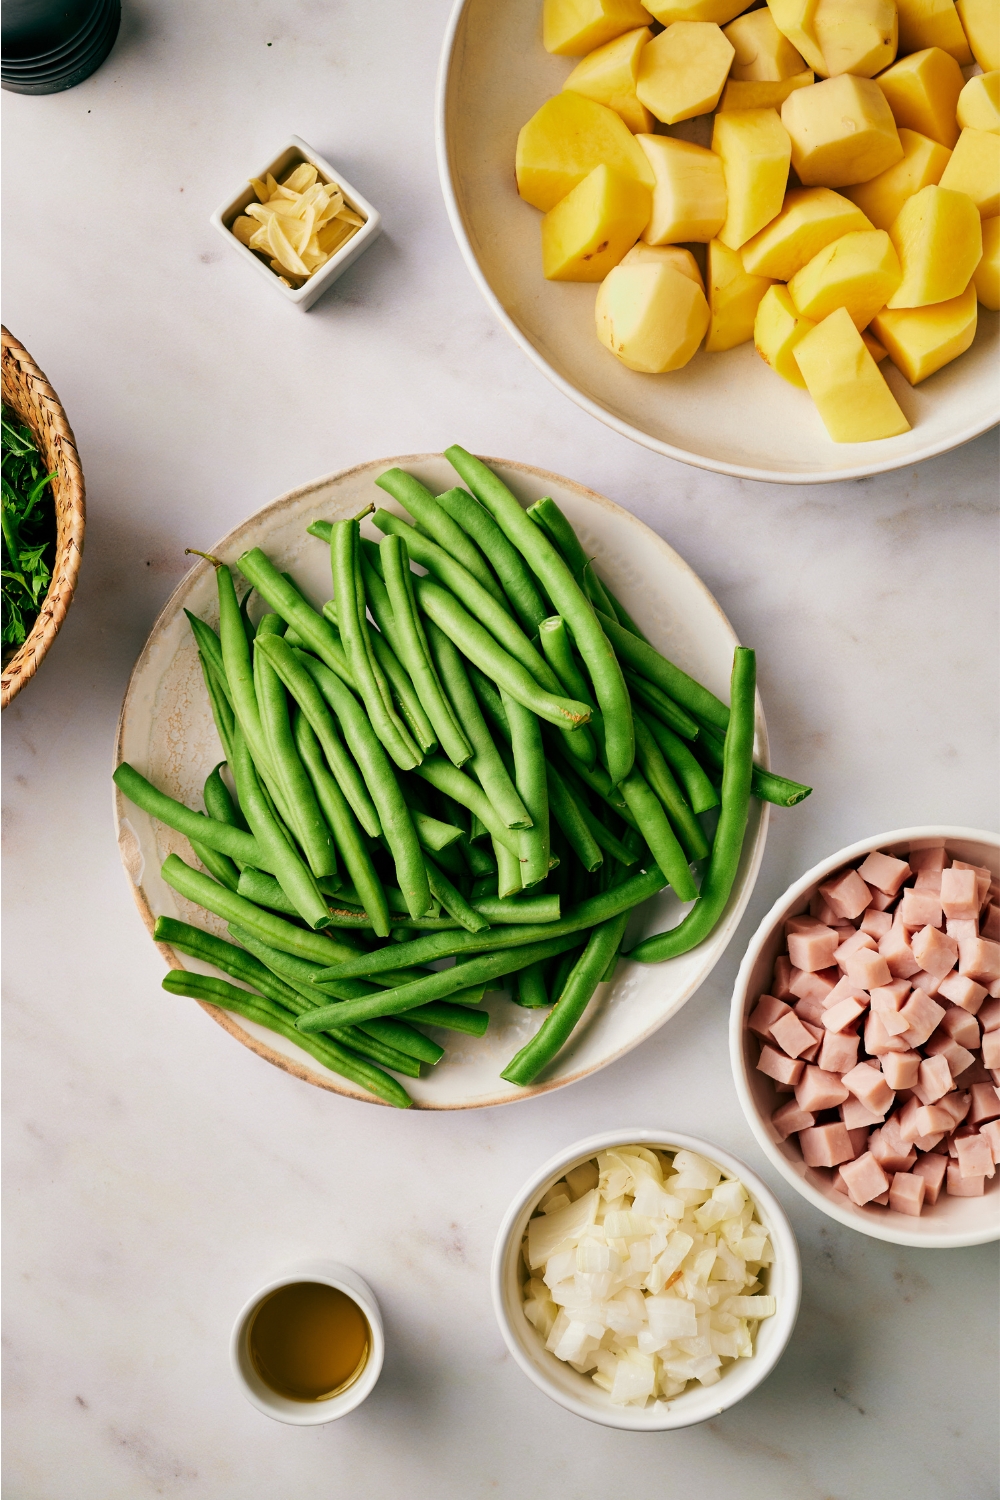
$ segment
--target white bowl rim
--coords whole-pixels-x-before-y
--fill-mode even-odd
[[[600,1132],[564,1147],[539,1167],[519,1190],[503,1217],[495,1242],[490,1277],[494,1313],[507,1348],[525,1375],[549,1398],[583,1419],[622,1430],[645,1432],[682,1429],[712,1419],[740,1401],[767,1378],[784,1353],[797,1320],[801,1298],[801,1263],[797,1241],[791,1223],[776,1196],[746,1163],[715,1143],[671,1128],[636,1127]],[[700,1416],[688,1417],[684,1409],[686,1392],[665,1406],[606,1408],[578,1398],[550,1384],[538,1368],[527,1359],[511,1326],[504,1286],[505,1261],[514,1225],[550,1179],[563,1173],[574,1161],[595,1155],[599,1151],[632,1143],[690,1150],[702,1155],[738,1178],[765,1210],[786,1283],[775,1318],[768,1320],[774,1329],[772,1348],[744,1363],[746,1384],[732,1381],[733,1399],[717,1402]],[[726,1377],[707,1389],[725,1395]]]
[[[446,128],[446,109],[449,78],[459,25],[468,0],[455,0],[444,36],[437,77],[435,104],[435,137],[439,179],[446,208],[458,246],[475,283],[498,320],[540,371],[574,403],[619,434],[669,458],[705,470],[761,482],[791,484],[823,484],[863,478],[904,468],[951,451],[992,429],[1000,419],[1000,413],[933,442],[928,442],[920,449],[888,457],[876,463],[857,464],[823,472],[786,472],[735,464],[697,454],[658,439],[612,413],[565,378],[545,358],[502,306],[482,271],[466,232],[449,167]]]
[[[783,892],[762,920],[748,946],[736,978],[730,1017],[730,1056],[735,1085],[746,1119],[764,1153],[786,1181],[816,1208],[848,1228],[889,1243],[925,1249],[970,1247],[1000,1239],[1000,1217],[977,1230],[949,1231],[933,1228],[933,1219],[914,1218],[912,1229],[888,1220],[862,1218],[847,1201],[844,1206],[828,1198],[791,1169],[768,1135],[749,1089],[743,1046],[744,1038],[743,1013],[750,975],[760,952],[786,908],[829,873],[861,856],[891,844],[920,839],[960,840],[990,844],[1000,843],[1000,834],[951,825],[922,825],[891,831],[853,843],[813,866]]]

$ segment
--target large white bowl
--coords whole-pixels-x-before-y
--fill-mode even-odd
[[[500,1078],[502,1068],[538,1029],[544,1012],[521,1009],[497,994],[483,1002],[492,1017],[488,1033],[480,1040],[448,1032],[446,1056],[426,1077],[405,1083],[419,1108],[465,1108],[520,1100],[580,1079],[630,1050],[675,1014],[709,974],[735,931],[756,879],[766,837],[767,805],[754,802],[736,880],[724,915],[709,939],[689,953],[660,966],[621,961],[612,985],[602,986],[570,1042],[534,1086],[522,1090]],[[562,507],[611,586],[660,649],[726,701],[736,634],[703,583],[669,546],[633,516],[592,491],[543,470],[487,459],[525,505],[547,494]],[[202,562],[188,574],[165,605],[133,670],[119,724],[114,763],[126,759],[158,786],[197,809],[207,773],[222,756],[184,608],[215,623],[218,617],[214,569]],[[316,606],[330,596],[329,550],[305,532],[310,520],[355,515],[371,501],[404,514],[372,481],[397,463],[439,493],[457,480],[443,456],[426,454],[378,460],[296,489],[248,519],[210,550],[230,564],[252,546],[262,546],[281,569],[290,571]],[[128,803],[115,788],[115,813],[121,854],[141,914],[150,931],[158,914],[176,917],[226,936],[225,924],[175,893],[160,877],[161,862],[172,850],[193,861],[188,841]],[[372,1102],[371,1096],[325,1069],[291,1042],[208,1004],[205,1010],[235,1038],[272,1063],[315,1085]],[[645,904],[632,920],[629,941],[674,924],[682,910],[671,891]],[[163,956],[171,966],[216,971],[161,944]],[[767,765],[767,732],[758,700],[756,757]]]
[[[652,377],[627,370],[597,342],[594,327],[595,285],[545,282],[541,268],[539,213],[517,196],[514,167],[517,132],[547,98],[560,90],[576,60],[548,55],[541,44],[541,0],[457,0],[445,38],[438,85],[437,134],[439,173],[452,226],[470,271],[495,314],[538,367],[571,399],[617,431],[669,457],[737,477],[803,484],[861,477],[898,468],[947,451],[975,437],[1000,420],[1000,384],[997,379],[998,315],[979,308],[979,328],[971,350],[914,389],[890,364],[881,367],[913,430],[897,438],[844,446],[831,441],[809,396],[769,371],[749,343],[724,353],[698,353],[682,371]],[[666,131],[691,139],[692,121]]]
[[[874,1205],[858,1206],[834,1188],[826,1175],[805,1165],[794,1139],[780,1141],[769,1117],[780,1102],[771,1080],[756,1069],[757,1041],[745,1023],[760,994],[768,991],[775,959],[783,945],[783,922],[788,918],[806,911],[816,888],[836,871],[878,849],[903,856],[907,850],[946,844],[953,855],[1000,874],[1000,837],[991,833],[946,826],[923,826],[886,833],[848,846],[810,869],[781,896],[762,921],[747,950],[737,978],[730,1018],[730,1053],[737,1091],[748,1121],[766,1155],[790,1185],[818,1209],[848,1227],[890,1243],[929,1248],[950,1248],[980,1244],[1000,1238],[1000,1173],[986,1185],[988,1190],[979,1198],[950,1197],[945,1192],[917,1218]]]
[[[504,1340],[520,1368],[548,1397],[577,1415],[609,1427],[644,1432],[683,1428],[716,1417],[754,1390],[776,1366],[792,1333],[798,1314],[801,1290],[801,1271],[798,1247],[791,1225],[774,1195],[745,1163],[709,1142],[671,1130],[625,1129],[580,1140],[550,1159],[528,1180],[508,1209],[497,1236],[490,1274],[494,1309]],[[520,1249],[529,1219],[543,1193],[569,1170],[603,1150],[632,1143],[670,1150],[687,1149],[702,1155],[742,1182],[756,1205],[758,1216],[769,1233],[775,1257],[768,1273],[768,1293],[776,1298],[776,1314],[758,1325],[753,1356],[728,1365],[720,1381],[708,1387],[691,1386],[678,1397],[643,1407],[612,1405],[609,1394],[544,1348],[542,1338],[524,1314],[521,1290]]]

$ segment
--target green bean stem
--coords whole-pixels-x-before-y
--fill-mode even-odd
[[[529,639],[533,637],[547,612],[532,575],[523,558],[491,516],[468,492],[460,487],[453,487],[437,497],[438,503],[478,545],[484,555],[492,564],[508,599]]]
[[[240,556],[237,566],[270,607],[277,613],[306,640],[311,651],[350,688],[356,690],[341,640],[323,616],[313,609],[298,590],[273,565],[260,548],[254,548]]]
[[[497,600],[505,605],[504,594],[492,573],[486,557],[429,490],[413,476],[398,468],[394,468],[382,474],[375,483],[404,507],[414,519],[420,532],[445,550],[479,581]]]
[[[513,698],[508,695],[502,699],[511,729],[516,789],[531,818],[531,827],[520,832],[518,839],[522,887],[527,889],[544,880],[548,874],[550,850],[550,832],[546,764],[540,728],[537,718]]]
[[[751,784],[752,794],[760,800],[784,807],[795,806],[811,794],[812,788],[777,775],[754,763]],[[723,769],[723,738],[707,725],[702,725],[702,730],[698,743],[710,764]]]
[[[652,714],[634,708],[634,716],[638,725],[640,721],[653,737],[664,759],[679,780],[692,812],[698,815],[718,806],[719,800],[715,787],[683,739],[661,722]],[[637,738],[641,732],[637,727]]]

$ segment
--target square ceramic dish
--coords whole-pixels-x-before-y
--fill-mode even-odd
[[[298,289],[283,284],[278,275],[232,233],[232,223],[256,197],[248,177],[238,190],[211,216],[211,222],[232,248],[290,302],[304,311],[310,309],[319,298],[374,241],[381,231],[381,217],[375,208],[328,162],[299,137],[292,135],[277,155],[253,175],[264,179],[269,172],[279,181],[297,165],[306,161],[316,168],[322,180],[336,184],[342,190],[346,204],[366,221],[348,241]]]

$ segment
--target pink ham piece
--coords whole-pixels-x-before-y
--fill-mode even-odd
[[[780,1084],[796,1085],[801,1078],[805,1064],[798,1060],[793,1060],[766,1043],[762,1048],[760,1057],[757,1064],[757,1069]]]
[[[977,1124],[1000,1119],[1000,1099],[994,1086],[983,1083],[972,1084],[970,1091],[971,1100],[968,1118],[971,1123]]]
[[[910,1050],[909,1042],[900,1035],[891,1034],[885,1026],[883,1014],[869,1011],[864,1030],[864,1047],[874,1057],[880,1057],[890,1052],[905,1052]],[[902,1030],[906,1032],[906,1023],[902,1022]]]
[[[846,969],[847,960],[853,953],[862,949],[877,951],[877,944],[874,938],[861,930],[852,928],[850,931],[851,935],[845,938],[835,952],[834,957],[836,962],[842,969]]]
[[[855,1066],[857,1062],[860,1039],[856,1034],[844,1031],[826,1032],[822,1041],[816,1061],[819,1067],[824,1071],[843,1074]]]
[[[819,886],[819,892],[829,907],[839,918],[851,921],[860,916],[870,903],[871,893],[866,883],[856,870],[848,869]]]
[[[813,1065],[806,1065],[795,1087],[796,1100],[801,1108],[812,1113],[837,1106],[848,1097],[849,1090],[836,1074],[827,1072]]]
[[[994,998],[988,998],[981,1006],[977,1012],[977,1016],[984,1033],[1000,1028],[1000,999]]]
[[[892,923],[891,915],[886,911],[875,910],[873,906],[868,908],[862,920],[860,930],[878,940],[890,930]]]
[[[906,1023],[907,1029],[905,1036],[910,1048],[922,1046],[939,1024],[945,1012],[943,1007],[939,1005],[920,989],[915,989],[899,1013]]]
[[[964,1178],[986,1177],[992,1178],[996,1170],[989,1141],[979,1133],[975,1135],[956,1139],[957,1155],[960,1174]]]
[[[947,1192],[949,1196],[974,1197],[983,1196],[985,1189],[985,1176],[973,1177],[963,1177],[957,1163],[949,1162],[947,1167],[946,1178]]]
[[[887,934],[878,941],[878,951],[888,965],[892,978],[909,978],[920,970],[920,965],[915,958],[911,949],[907,932],[901,922],[894,919],[892,926]]]
[[[886,1053],[881,1060],[882,1071],[890,1087],[895,1090],[912,1089],[918,1079],[921,1056],[916,1050],[899,1053]]]
[[[875,851],[868,855],[857,871],[860,878],[870,887],[874,887],[885,895],[895,896],[911,872],[911,866],[905,861],[878,851]]]
[[[852,1095],[839,1106],[843,1122],[849,1133],[856,1129],[864,1128],[869,1129],[873,1126],[880,1125],[884,1122],[885,1112],[878,1113],[868,1109],[861,1101]]]
[[[894,1211],[913,1216],[920,1216],[926,1191],[926,1182],[922,1177],[911,1173],[896,1173],[893,1178],[889,1193],[889,1207]]]
[[[797,998],[811,1000],[823,1004],[836,985],[840,977],[838,970],[831,968],[826,970],[814,971],[795,971],[789,987]]]
[[[793,1011],[773,1024],[771,1030],[772,1038],[790,1058],[800,1057],[811,1049],[818,1050],[818,1040],[812,1031],[808,1029]]]
[[[855,999],[849,998],[841,1001],[823,1012],[822,1025],[828,1032],[839,1032],[846,1031],[863,1013],[867,1006]]]
[[[909,996],[912,988],[908,980],[902,979],[897,979],[884,986],[877,986],[871,991],[870,1000],[872,1010],[887,1013],[898,1012],[905,1003]]]
[[[847,976],[852,982],[869,991],[874,987],[887,985],[893,977],[886,958],[880,952],[862,949],[849,956],[845,966]]]
[[[935,892],[907,888],[903,893],[899,909],[902,925],[909,930],[918,930],[928,926],[937,927],[943,918],[939,895]]]
[[[747,1023],[748,1028],[760,1037],[767,1039],[771,1034],[770,1029],[774,1022],[792,1013],[789,1006],[774,996],[764,994],[759,997],[757,1005],[749,1017]]]
[[[974,920],[978,918],[980,904],[979,891],[976,873],[971,869],[950,868],[943,871],[941,878],[941,903],[943,912],[946,918]]]
[[[798,1139],[804,1160],[809,1167],[832,1167],[853,1159],[854,1151],[846,1128],[839,1122],[807,1128],[799,1132]]]
[[[926,871],[918,872],[912,889],[920,894],[927,893],[940,899],[941,876],[942,872],[937,870],[933,871]]]
[[[825,925],[832,926],[840,920],[839,916],[830,908],[818,889],[810,900],[808,913]]]
[[[893,1103],[894,1095],[881,1071],[872,1065],[862,1062],[842,1076],[841,1082],[844,1088],[848,1090],[868,1109],[874,1113],[886,1113]]]
[[[904,1141],[900,1132],[899,1117],[893,1114],[879,1130],[873,1131],[870,1140],[869,1149],[886,1171],[904,1171],[910,1168],[916,1160],[916,1154],[910,1142]]]
[[[898,1130],[901,1141],[908,1146],[912,1146],[917,1139],[926,1133],[919,1118],[921,1110],[926,1108],[916,1096],[911,1096],[905,1103],[897,1115],[893,1116],[893,1120]]]
[[[825,998],[823,1002],[824,1009],[828,1009],[842,1000],[850,998],[859,1000],[863,1005],[869,1004],[869,995],[865,989],[853,983],[845,975],[840,977],[838,982]]]
[[[832,966],[834,953],[839,944],[839,935],[833,928],[822,926],[804,933],[790,933],[788,939],[788,949],[791,962],[796,968],[808,972],[815,972]]]
[[[980,1026],[974,1015],[957,1006],[951,1006],[947,1010],[937,1030],[946,1034],[963,1047],[978,1050],[980,1043]]]
[[[840,1169],[842,1179],[847,1187],[850,1198],[856,1205],[862,1206],[890,1190],[890,1182],[883,1167],[869,1151],[852,1161],[841,1165]]]
[[[1000,978],[1000,944],[981,938],[959,944],[959,973],[989,988]]]
[[[1000,1165],[1000,1120],[992,1120],[981,1127],[980,1134],[989,1143],[994,1163]]]
[[[950,1115],[953,1128],[959,1126],[968,1114],[971,1106],[971,1094],[954,1091],[942,1097],[937,1103],[936,1107],[944,1111]]]
[[[995,902],[991,902],[984,912],[980,922],[980,936],[992,941],[1000,941],[1000,905]]]
[[[1000,1070],[1000,1030],[995,1029],[984,1033],[982,1040],[982,1058],[984,1066],[991,1071]]]
[[[868,909],[868,913],[875,912],[883,912],[890,911],[896,904],[897,898],[888,895],[877,890],[873,890],[871,903]]]
[[[936,928],[927,926],[915,934],[911,940],[911,950],[924,971],[935,975],[939,982],[955,967],[959,951],[958,943]]]
[[[947,1157],[941,1155],[931,1154],[922,1156],[915,1162],[911,1170],[912,1174],[922,1179],[925,1184],[925,1203],[932,1205],[936,1203],[943,1184],[948,1163]]]
[[[938,997],[941,982],[943,982],[942,976],[931,973],[925,970],[920,970],[909,979],[914,990],[921,989],[927,996],[934,998]]]
[[[930,1058],[943,1057],[947,1062],[952,1078],[957,1078],[976,1062],[974,1054],[945,1033],[939,1028],[925,1044],[925,1055]]]
[[[918,850],[911,850],[908,856],[908,860],[911,871],[916,874],[929,870],[940,872],[948,863],[947,855],[944,846],[933,846]]]
[[[918,1081],[913,1090],[914,1095],[924,1104],[930,1104],[940,1099],[954,1087],[951,1071],[946,1058],[941,1056],[922,1059],[919,1070]],[[925,1133],[919,1130],[917,1134]]]
[[[957,943],[966,940],[973,939],[981,935],[976,920],[969,920],[947,919],[945,926],[946,934]]]
[[[824,1009],[822,1002],[815,998],[807,997],[798,1000],[794,1007],[794,1012],[805,1025],[821,1026]]]
[[[775,960],[772,991],[776,998],[786,1001],[795,997],[790,988],[790,981],[795,971],[787,955],[779,955]]]
[[[775,1111],[771,1116],[771,1120],[780,1140],[785,1141],[791,1134],[810,1129],[815,1123],[815,1117],[810,1113],[802,1110],[794,1100],[790,1100]]]

